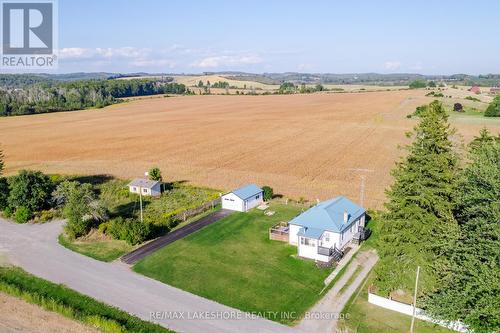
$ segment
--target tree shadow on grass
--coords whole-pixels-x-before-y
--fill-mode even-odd
[[[101,174],[98,175],[93,175],[79,176],[72,178],[73,181],[77,181],[81,183],[88,183],[94,185],[100,185],[108,182],[115,178],[111,175]]]
[[[175,187],[179,185],[180,185],[190,182],[187,180],[179,180],[181,181],[164,182],[162,185],[162,191],[169,191],[173,189]]]

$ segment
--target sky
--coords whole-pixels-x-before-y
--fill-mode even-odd
[[[500,1],[496,0],[441,0],[397,1],[387,0],[321,1],[267,0],[239,1],[213,0],[209,1],[141,0],[58,0],[59,22],[59,72],[104,72],[197,73],[214,71],[334,73],[361,73],[366,72],[393,73],[449,74],[460,73],[475,74],[500,73]]]

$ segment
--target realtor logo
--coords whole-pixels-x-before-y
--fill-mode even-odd
[[[2,67],[19,68],[24,70],[31,68],[55,68],[55,62],[57,58],[55,54],[56,30],[56,5],[55,1],[45,0],[47,1],[29,1],[3,0],[1,2],[2,34],[2,59],[1,63]]]

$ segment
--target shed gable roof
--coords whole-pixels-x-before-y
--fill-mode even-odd
[[[241,199],[244,200],[249,198],[262,192],[263,191],[261,188],[254,184],[249,184],[247,185],[232,191],[231,193],[235,194],[237,196]]]
[[[147,179],[140,178],[136,178],[129,183],[128,186],[134,186],[144,188],[148,188],[150,189],[154,187],[161,182],[157,181],[155,181]]]

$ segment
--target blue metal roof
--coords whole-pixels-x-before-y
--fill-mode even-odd
[[[298,233],[296,234],[299,236],[303,236],[308,238],[319,239],[320,239],[322,235],[324,232],[325,231],[320,229],[309,227],[304,227],[300,228]]]
[[[233,193],[241,199],[244,200],[258,194],[262,192],[263,190],[256,185],[254,184],[249,184],[245,186],[232,191],[232,193]]]
[[[333,199],[322,202],[304,212],[290,221],[289,224],[298,225],[306,228],[306,234],[308,229],[318,229],[323,231],[327,230],[328,231],[339,233],[348,228],[350,224],[356,220],[365,213],[365,209],[342,196],[340,196]],[[344,220],[344,212],[347,212],[348,218],[346,222]]]

